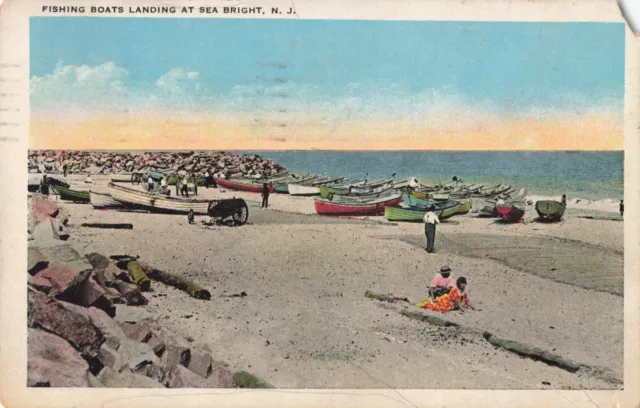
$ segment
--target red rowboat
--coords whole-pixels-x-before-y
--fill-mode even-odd
[[[218,178],[214,178],[215,182],[220,186],[230,189],[235,190],[244,191],[261,193],[263,189],[263,185],[258,183],[254,184],[235,182],[230,180]],[[272,185],[268,187],[270,193],[275,193],[275,186]]]
[[[384,207],[398,205],[402,200],[402,195],[396,195],[379,198],[380,199],[365,202],[341,203],[333,202],[329,200],[319,199],[315,199],[315,209],[318,214],[329,215],[384,215]]]
[[[496,204],[496,210],[498,214],[502,221],[507,222],[520,222],[524,217],[525,212],[525,208],[524,203],[507,203],[503,204]]]

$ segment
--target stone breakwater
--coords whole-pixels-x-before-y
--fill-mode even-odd
[[[269,384],[244,371],[233,371],[228,363],[217,358],[215,346],[178,336],[154,319],[147,316],[143,307],[149,303],[145,295],[153,291],[149,279],[137,280],[133,265],[141,265],[136,261],[116,262],[81,245],[67,243],[69,235],[66,230],[70,214],[43,195],[33,195],[30,199],[28,261],[27,271],[28,283],[28,371],[27,386],[32,387],[102,387],[125,388],[270,388]],[[203,300],[194,298],[193,308],[198,308]]]
[[[151,170],[159,171],[168,174],[191,174],[202,175],[207,171],[211,174],[223,173],[228,177],[246,177],[271,176],[288,171],[286,168],[268,159],[263,158],[258,155],[240,155],[227,152],[100,152],[54,150],[30,150],[28,156],[28,168],[30,173],[63,173],[63,167],[66,163],[68,173],[111,174],[125,172],[147,172]]]

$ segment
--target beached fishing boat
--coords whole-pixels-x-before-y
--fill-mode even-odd
[[[258,183],[245,183],[219,178],[214,178],[215,182],[220,186],[234,190],[243,191],[254,192],[261,193],[263,189],[263,185]],[[275,186],[272,185],[268,187],[271,194],[276,191]]]
[[[350,194],[359,195],[369,195],[381,192],[393,187],[393,178],[383,179],[374,181],[360,186],[356,186],[352,188]]]
[[[327,187],[319,187],[320,195],[323,198],[327,198],[331,195],[347,195],[351,194],[351,191],[354,186],[361,186],[366,183],[366,179],[363,179],[350,181],[344,180],[339,186]]]
[[[536,211],[541,219],[551,221],[557,221],[561,220],[565,212],[566,208],[562,203],[557,201],[551,200],[541,200],[536,202],[535,207]]]
[[[334,215],[338,216],[343,215],[384,215],[385,207],[389,206],[393,206],[401,202],[402,198],[400,194],[381,198],[367,202],[347,203],[337,203],[324,199],[315,199],[315,209],[318,214],[327,215]]]
[[[307,185],[301,184],[289,184],[288,189],[290,195],[297,196],[311,196],[320,194],[320,187],[334,187],[339,185],[345,177],[333,177],[325,180],[315,181]]]
[[[471,201],[468,199],[464,200],[459,200],[460,204],[456,207],[455,212],[455,214],[467,214],[471,209]]]
[[[61,199],[78,203],[90,203],[90,196],[88,191],[80,191],[74,190],[60,186],[56,187]]]
[[[526,202],[520,202],[513,201],[509,202],[496,204],[495,208],[501,220],[505,222],[517,222],[521,221],[524,217],[526,206]]]
[[[288,194],[288,187],[289,183],[303,183],[310,180],[316,179],[319,176],[309,176],[305,177],[301,177],[296,179],[292,179],[282,180],[275,183],[275,191],[278,193],[284,194]]]
[[[112,197],[109,194],[99,193],[92,191],[90,193],[90,202],[94,208],[110,208],[121,207],[123,204]]]
[[[380,199],[378,198],[388,197],[399,193],[394,188],[389,188],[389,189],[381,191],[380,192],[366,195],[330,195],[326,198],[327,200],[339,203],[350,203],[365,202]]]
[[[403,202],[399,205],[385,208],[385,218],[390,221],[400,221],[415,222],[422,221],[430,206],[429,207],[413,206],[405,206],[406,202]],[[442,220],[449,218],[456,214],[456,209],[459,207],[460,203],[456,201],[451,201],[439,205],[435,205],[434,213]]]
[[[175,198],[157,194],[150,193],[121,186],[110,183],[108,187],[110,195],[116,200],[124,204],[124,206],[139,207],[154,211],[178,213],[187,213],[191,210],[198,214],[207,214],[210,201],[206,200]]]

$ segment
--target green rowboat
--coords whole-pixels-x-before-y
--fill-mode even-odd
[[[58,186],[57,189],[60,195],[61,199],[74,202],[89,203],[90,201],[90,193],[87,191],[80,191],[74,190],[60,186]]]
[[[553,221],[557,221],[561,220],[565,212],[566,208],[561,202],[550,200],[541,200],[536,202],[535,207],[536,211],[542,220],[546,220]]]

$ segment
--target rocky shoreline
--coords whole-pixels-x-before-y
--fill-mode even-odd
[[[145,316],[143,306],[149,304],[144,292],[150,292],[152,283],[148,278],[139,279],[140,270],[153,271],[143,263],[129,259],[113,259],[66,242],[69,235],[65,230],[69,214],[44,196],[34,195],[31,199],[29,218],[30,240],[28,248],[28,372],[27,385],[31,387],[104,387],[129,388],[265,388],[270,386],[245,371],[232,372],[227,363],[215,357],[209,345],[176,335],[154,319]],[[155,281],[152,285],[165,284]]]
[[[286,172],[286,168],[271,160],[262,158],[258,155],[240,155],[227,152],[215,152],[211,151],[203,152],[101,152],[58,150],[30,150],[28,154],[28,168],[30,173],[64,173],[63,167],[66,163],[68,173],[112,174],[126,172],[146,172],[153,170],[169,174],[177,174],[181,175],[190,174],[202,175],[207,171],[211,174],[223,173],[229,178],[271,176]]]

